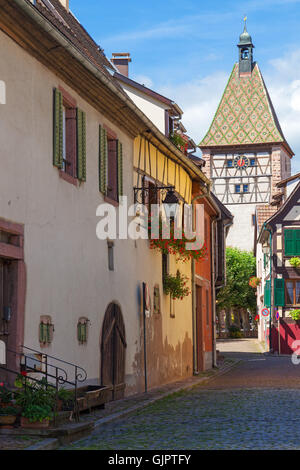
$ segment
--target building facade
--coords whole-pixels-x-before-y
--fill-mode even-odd
[[[89,383],[111,385],[112,399],[145,390],[146,382],[149,388],[192,375],[193,371],[193,296],[174,301],[164,293],[164,271],[174,275],[179,271],[188,278],[188,287],[192,289],[192,264],[179,262],[173,254],[166,261],[161,254],[149,248],[149,240],[121,238],[118,227],[116,237],[99,237],[100,207],[106,204],[107,210],[114,211],[118,221],[127,211],[121,197],[126,196],[128,207],[136,202],[136,195],[154,195],[159,203],[165,196],[165,188],[171,187],[181,204],[192,202],[194,182],[209,187],[209,181],[202,172],[131,99],[114,76],[115,68],[71,13],[68,2],[56,0],[31,2],[26,0],[0,0],[1,13],[0,26],[1,61],[0,78],[6,85],[6,105],[0,105],[1,164],[4,169],[0,175],[2,195],[0,205],[0,255],[1,309],[5,314],[0,325],[1,339],[11,351],[21,352],[21,345],[78,365],[86,370]],[[143,287],[146,283],[149,295],[149,314],[143,319]],[[18,369],[18,355],[7,355],[7,365],[14,370]]]
[[[225,206],[229,208],[234,217],[234,224],[228,237],[228,244],[249,251],[253,250],[256,205],[269,204],[278,193],[276,183],[291,175],[291,160],[293,153],[285,139],[261,73],[258,65],[253,59],[253,51],[254,45],[245,25],[238,44],[239,60],[234,66],[221,100],[209,130],[201,142],[202,157],[206,162],[204,169],[205,175],[213,181],[212,190]]]

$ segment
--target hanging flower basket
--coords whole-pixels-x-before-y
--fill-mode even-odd
[[[198,260],[206,258],[208,253],[207,248],[205,242],[201,248],[198,248],[195,240],[190,240],[185,237],[184,233],[182,234],[182,238],[175,238],[174,223],[170,223],[170,234],[169,238],[162,238],[163,228],[167,229],[167,224],[163,222],[160,217],[159,222],[159,238],[155,239],[150,238],[150,249],[158,250],[165,254],[172,254],[177,256],[176,260],[186,262],[190,260]],[[148,228],[150,237],[151,237],[151,218],[149,218]],[[190,250],[186,249],[186,243],[190,243],[194,249]],[[152,224],[152,229],[156,229],[155,228]]]
[[[249,284],[252,288],[256,289],[261,283],[261,278],[254,276],[249,279]]]
[[[171,298],[176,299],[180,299],[181,301],[184,297],[189,296],[191,292],[187,285],[188,278],[185,276],[180,274],[179,270],[178,269],[176,276],[173,276],[169,274],[165,275],[163,283],[163,286],[165,294],[170,294]]]

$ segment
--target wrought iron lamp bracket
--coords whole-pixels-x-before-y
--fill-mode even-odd
[[[134,203],[137,204],[145,204],[146,201],[149,201],[150,197],[151,196],[158,195],[159,192],[163,198],[166,196],[169,191],[171,191],[175,192],[175,187],[173,186],[152,186],[150,187],[134,187]],[[158,202],[158,197],[157,200]]]

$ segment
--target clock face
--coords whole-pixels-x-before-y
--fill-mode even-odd
[[[234,162],[234,166],[235,168],[246,169],[249,165],[249,160],[246,156],[242,155],[240,156],[235,157]]]

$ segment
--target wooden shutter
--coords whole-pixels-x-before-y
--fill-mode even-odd
[[[294,231],[293,229],[294,235],[294,255],[300,255],[300,231],[299,229],[295,229]]]
[[[107,160],[108,154],[107,135],[107,131],[103,127],[99,126],[99,191],[106,195],[107,189]]]
[[[264,303],[265,307],[271,307],[271,282],[272,281],[268,280],[265,282],[264,295]]]
[[[62,94],[58,89],[54,89],[54,110],[53,117],[54,115],[53,130],[53,165],[61,169],[63,166],[63,98]]]
[[[123,153],[122,144],[118,139],[117,146],[117,154],[118,174],[118,195],[121,196],[123,195]]]
[[[86,181],[86,113],[79,109],[77,109],[77,176],[80,181]]]
[[[285,298],[284,283],[284,279],[275,279],[274,282],[274,302],[275,306],[284,306],[285,304]]]

